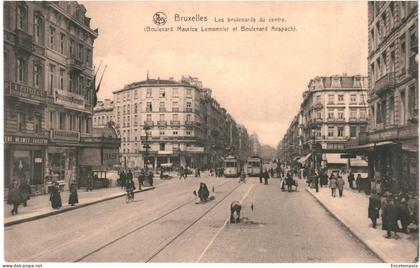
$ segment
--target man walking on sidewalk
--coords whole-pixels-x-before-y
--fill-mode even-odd
[[[372,192],[371,196],[369,197],[368,216],[371,219],[373,228],[376,228],[377,222],[378,217],[379,219],[379,211],[381,207],[381,201],[379,195],[377,194],[375,188]]]
[[[340,175],[337,180],[337,185],[339,192],[339,197],[342,197],[343,193],[344,185],[345,183],[342,177]]]
[[[336,181],[336,179],[333,175],[332,178],[330,180],[329,186],[331,189],[331,191],[332,197],[336,197],[337,179]]]

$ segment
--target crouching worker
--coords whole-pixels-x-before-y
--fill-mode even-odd
[[[201,202],[207,202],[209,197],[209,191],[206,185],[206,184],[201,182],[200,185],[198,192],[198,197],[199,197]],[[195,191],[192,193],[196,196],[197,196],[197,192]]]
[[[230,223],[239,223],[240,221],[240,216],[241,206],[240,202],[237,201],[233,201],[231,204],[231,208]]]

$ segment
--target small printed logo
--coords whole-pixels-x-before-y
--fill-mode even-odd
[[[158,26],[161,26],[165,24],[167,21],[167,17],[165,13],[161,12],[157,12],[153,15],[153,19],[154,23]]]

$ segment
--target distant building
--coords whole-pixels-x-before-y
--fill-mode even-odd
[[[106,99],[102,101],[98,101],[96,106],[94,108],[93,123],[93,127],[95,128],[100,127],[104,127],[110,124],[110,123],[113,124],[114,122],[114,102],[108,99]]]

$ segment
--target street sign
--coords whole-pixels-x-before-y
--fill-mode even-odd
[[[356,155],[354,154],[342,154],[341,153],[340,158],[345,159],[352,159],[356,158]]]

